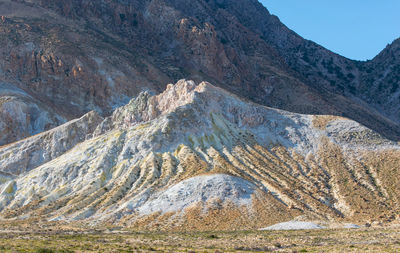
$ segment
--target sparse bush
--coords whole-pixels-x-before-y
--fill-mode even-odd
[[[36,253],[55,253],[55,251],[51,249],[45,248],[40,248],[36,250]]]
[[[34,252],[39,253],[73,253],[74,251],[66,249],[55,250],[46,248],[39,248]]]
[[[351,79],[351,80],[355,78],[354,74],[350,73],[348,75],[347,73],[347,78]]]
[[[221,43],[223,44],[227,44],[228,42],[225,38],[221,37],[220,40]]]
[[[218,239],[218,236],[213,234],[209,235],[208,234],[207,238],[212,239]]]

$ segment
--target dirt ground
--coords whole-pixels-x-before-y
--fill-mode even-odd
[[[298,231],[246,231],[224,232],[190,232],[186,233],[146,232],[139,232],[118,229],[86,230],[45,228],[40,230],[27,229],[27,232],[8,229],[0,230],[0,252],[40,252],[44,253],[57,252],[214,252],[338,252],[400,252],[400,227],[396,228],[377,228],[343,229],[306,230]]]

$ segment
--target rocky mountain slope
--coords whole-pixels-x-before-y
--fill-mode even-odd
[[[47,159],[27,167],[23,164],[3,163],[1,171],[0,192],[0,214],[3,219],[25,219],[29,221],[68,222],[91,225],[109,224],[131,226],[136,229],[165,230],[259,229],[300,216],[335,221],[362,223],[375,221],[390,222],[399,219],[400,194],[399,179],[400,146],[352,120],[335,116],[298,114],[262,106],[242,99],[222,89],[205,82],[198,85],[191,81],[180,80],[176,85],[169,84],[162,94],[152,96],[148,92],[144,92],[103,120],[91,113],[78,120],[12,145],[20,147],[41,147],[42,151],[31,151],[32,156],[42,156]],[[49,152],[60,148],[60,143],[48,141],[44,147],[43,140],[64,136],[68,139],[76,132],[80,133],[69,146],[63,144],[61,152]],[[0,148],[3,161],[13,147]]]
[[[377,56],[373,60],[366,63],[362,68],[364,71],[361,76],[362,80],[358,88],[360,91],[362,99],[372,104],[377,108],[383,108],[383,110],[387,115],[391,119],[398,122],[400,113],[400,104],[399,106],[400,97],[400,39],[396,39],[393,43],[389,45]]]
[[[66,119],[54,112],[46,105],[35,99],[24,91],[10,84],[0,82],[0,145],[13,142],[20,139],[51,129],[65,122]]]
[[[273,16],[256,0],[197,0],[193,1],[171,0],[122,1],[0,0],[0,39],[2,46],[0,50],[0,82],[6,84],[7,91],[20,89],[30,97],[29,103],[19,97],[17,103],[10,103],[1,111],[0,125],[2,133],[0,145],[12,142],[53,127],[68,120],[79,117],[91,110],[96,110],[104,116],[109,115],[115,108],[128,102],[130,98],[145,90],[155,94],[165,90],[165,84],[185,78],[201,81],[205,80],[254,102],[299,113],[339,115],[351,118],[393,140],[400,140],[399,113],[398,72],[399,60],[396,43],[386,49],[375,59],[369,62],[355,62],[335,54],[310,41],[305,40],[284,26],[277,17]]]
[[[73,120],[50,130],[20,141],[7,145],[1,147],[0,156],[0,166],[2,172],[14,174],[20,174],[35,168],[56,158],[75,146],[77,144],[91,137],[98,124],[104,119],[95,112],[93,111],[86,114],[79,119]]]

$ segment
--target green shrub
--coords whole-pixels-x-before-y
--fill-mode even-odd
[[[51,249],[44,248],[40,248],[36,250],[36,253],[55,253],[55,251]]]

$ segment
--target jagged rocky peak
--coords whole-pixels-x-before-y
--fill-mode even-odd
[[[191,125],[196,126],[210,125],[214,121],[214,117],[221,117],[230,124],[234,124],[240,127],[256,128],[262,126],[282,126],[282,131],[286,132],[289,127],[296,125],[296,129],[303,127],[315,126],[319,126],[326,131],[329,130],[329,136],[338,141],[349,137],[342,132],[344,131],[361,132],[365,134],[358,136],[358,144],[367,143],[395,143],[388,140],[371,130],[353,121],[341,117],[329,116],[312,116],[296,114],[276,109],[261,106],[248,101],[245,101],[237,96],[207,82],[202,82],[196,85],[194,81],[182,79],[175,84],[171,84],[167,85],[166,90],[158,95],[150,96],[148,92],[143,92],[137,97],[133,99],[125,106],[118,109],[109,117],[104,120],[96,130],[95,134],[104,133],[104,126],[109,125],[108,130],[115,129],[129,128],[138,124],[149,122],[162,116],[166,116],[170,124],[174,123],[178,124],[192,120]],[[303,131],[304,138],[310,138],[307,143],[312,145],[314,138],[310,132]],[[273,133],[270,138],[276,138]],[[351,144],[350,138],[347,145]],[[276,129],[273,131],[277,132],[280,130]],[[357,139],[352,139],[356,143]],[[308,141],[302,141],[306,144]],[[336,119],[336,124],[333,123]],[[291,137],[291,135],[285,137]]]
[[[0,169],[0,216],[5,219],[27,219],[58,222],[76,222],[92,226],[109,223],[148,229],[183,230],[238,229],[250,229],[266,227],[275,223],[287,221],[299,215],[337,221],[346,220],[357,222],[367,219],[394,219],[399,212],[399,179],[390,175],[399,172],[400,147],[371,130],[349,119],[327,115],[323,116],[296,114],[255,104],[244,100],[222,89],[205,82],[196,85],[193,81],[181,80],[158,95],[142,93],[104,120],[94,113],[39,135],[14,144],[18,148],[31,151],[33,147],[41,147],[26,159],[22,153],[17,161],[8,158],[12,147],[3,147],[0,152],[11,167],[17,163],[23,173]],[[80,132],[79,137],[67,145],[62,142],[52,143],[52,139],[75,136],[73,132]],[[61,152],[53,156],[55,149],[59,150],[61,144]]]
[[[174,84],[168,84],[165,91],[160,94],[155,96],[151,96],[146,92],[142,93],[136,98],[130,101],[128,105],[114,111],[113,118],[118,121],[120,117],[124,118],[124,121],[128,121],[132,124],[138,121],[147,121],[153,119],[162,114],[165,114],[173,111],[177,108],[193,101],[194,93],[196,91],[200,91],[201,87],[206,86],[206,83],[202,83],[198,86],[192,81],[181,80]],[[143,114],[138,119],[134,118],[136,113]],[[132,119],[126,119],[129,115]]]
[[[168,84],[165,91],[160,94],[155,96],[151,96],[148,91],[141,92],[138,96],[134,98],[126,105],[119,108],[99,126],[95,133],[95,134],[99,134],[112,128],[127,127],[143,122],[151,120],[162,114],[165,114],[173,111],[178,107],[191,102],[194,95],[194,91],[197,87],[193,81],[180,80],[175,84]],[[200,84],[199,87],[207,84]]]

